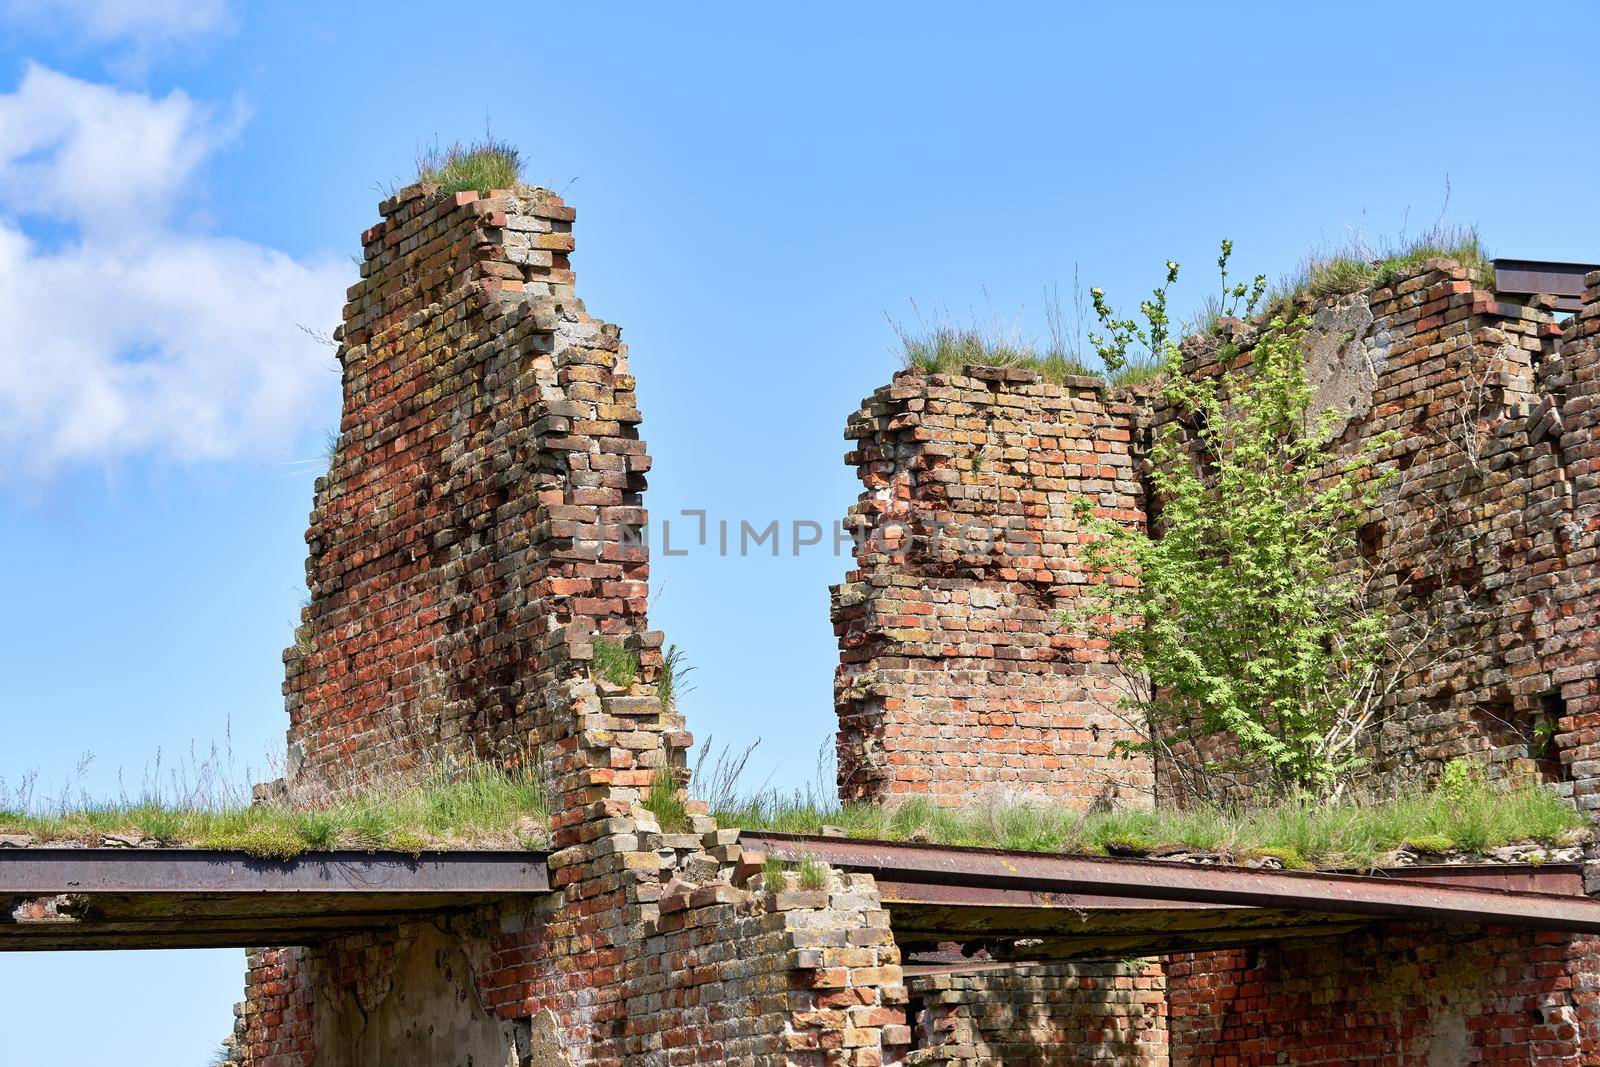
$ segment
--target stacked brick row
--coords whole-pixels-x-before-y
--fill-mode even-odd
[[[1163,1067],[1168,1061],[1165,977],[1160,965],[1093,962],[1031,966],[973,974],[935,974],[916,978],[910,983],[920,1041],[907,1064],[998,1064],[1040,1067],[1056,1064],[1109,1064]]]
[[[1039,798],[1083,808],[1110,798],[1136,804],[1152,785],[1147,763],[1111,759],[1114,743],[1132,736],[1119,710],[1117,676],[1103,649],[1063,628],[1058,619],[1085,580],[1076,558],[1083,538],[1072,515],[1073,500],[1088,495],[1102,516],[1141,521],[1141,489],[1132,457],[1133,407],[1107,397],[1099,380],[1079,377],[1057,386],[1021,369],[973,367],[955,375],[902,372],[851,417],[847,431],[864,491],[848,519],[857,532],[855,567],[832,593],[833,619],[842,654],[836,680],[839,791],[849,801],[921,795],[956,804],[984,795]]]
[[[295,645],[285,652],[291,787],[339,790],[439,759],[502,754],[525,734],[537,685],[573,634],[639,629],[645,613],[649,561],[630,532],[646,521],[641,496],[650,461],[636,432],[640,417],[617,328],[590,318],[571,290],[572,209],[551,193],[531,189],[441,196],[414,185],[382,204],[383,221],[365,234],[362,279],[352,288],[338,337],[345,395],[341,430],[328,474],[320,480],[307,538],[310,599]]]

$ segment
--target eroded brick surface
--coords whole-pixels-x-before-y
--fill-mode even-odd
[[[1167,1007],[1164,969],[1157,963],[1091,962],[1017,967],[1006,971],[923,976],[911,981],[919,1048],[907,1058],[913,1064],[1010,1064],[1040,1066],[1056,1064],[1117,1064],[1159,1067],[1167,1063]]]

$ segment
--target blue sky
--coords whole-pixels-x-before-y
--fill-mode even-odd
[[[1447,220],[1477,225],[1496,254],[1600,261],[1600,146],[1577,124],[1594,97],[1592,65],[1600,7],[1550,3],[1508,28],[1504,5],[1340,5],[1337,15],[1279,5],[567,5],[245,4],[234,0],[0,0],[0,554],[10,565],[0,629],[0,774],[9,793],[31,779],[35,796],[139,787],[159,767],[168,787],[216,744],[231,752],[236,783],[268,764],[282,740],[281,658],[303,591],[304,528],[324,430],[337,420],[338,380],[327,353],[296,326],[331,329],[381,187],[410,173],[418,144],[493,131],[523,148],[529,178],[563,191],[579,209],[574,264],[590,311],[624,326],[656,462],[648,502],[657,522],[694,508],[734,522],[836,521],[857,493],[841,433],[846,415],[896,368],[891,323],[944,309],[1043,333],[1042,294],[1074,277],[1136,299],[1172,257],[1186,264],[1176,300],[1189,307],[1210,287],[1217,240],[1232,237],[1239,268],[1279,274],[1314,246],[1426,229],[1450,192]],[[847,563],[821,547],[790,555],[656,557],[654,620],[699,668],[684,706],[696,735],[740,747],[760,738],[752,784],[807,781],[831,724],[832,641],[826,594]],[[99,1063],[110,1040],[126,1065],[204,1063],[240,990],[238,953],[0,959],[0,1065]]]

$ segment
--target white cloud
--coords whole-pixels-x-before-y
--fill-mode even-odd
[[[177,90],[160,99],[83,81],[30,64],[15,94],[0,95],[0,207],[12,213],[43,214],[73,222],[93,236],[125,234],[166,225],[176,206],[176,195],[188,185],[195,169],[231,132],[215,123],[210,112]]]
[[[180,205],[196,168],[226,135],[207,111],[177,92],[160,99],[91,84],[32,66],[14,94],[0,94],[0,404],[0,470],[45,475],[67,464],[109,464],[140,454],[185,462],[248,456],[283,456],[312,420],[324,416],[337,384],[329,352],[298,329],[299,323],[324,328],[336,320],[350,268],[336,263],[304,263],[267,246],[181,229]],[[66,238],[48,244],[27,235],[21,221],[30,216],[69,229]]]
[[[0,0],[0,9],[11,21],[20,21],[57,34],[98,44],[129,41],[137,48],[150,49],[163,44],[190,44],[230,26],[232,18],[229,0]]]

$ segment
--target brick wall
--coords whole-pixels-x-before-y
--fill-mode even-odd
[[[1390,440],[1374,454],[1381,467],[1397,472],[1362,527],[1358,550],[1344,565],[1367,583],[1369,600],[1390,612],[1395,646],[1390,694],[1375,717],[1366,753],[1380,782],[1389,786],[1429,779],[1452,757],[1485,759],[1500,774],[1565,785],[1578,763],[1567,739],[1544,740],[1592,684],[1596,666],[1576,633],[1595,580],[1582,532],[1594,518],[1594,503],[1580,500],[1574,489],[1585,481],[1586,463],[1575,455],[1592,435],[1591,415],[1565,395],[1585,388],[1595,369],[1584,351],[1582,316],[1566,336],[1548,311],[1499,302],[1452,262],[1438,259],[1383,287],[1309,305],[1308,369],[1320,404],[1346,414],[1333,448],[1337,459],[1350,458],[1386,437]],[[1218,374],[1218,345],[1202,341],[1187,346],[1186,374]],[[1247,368],[1253,339],[1250,325],[1224,325],[1241,349],[1232,367]],[[1157,428],[1174,416],[1158,404],[1154,411]]]
[[[899,954],[871,877],[833,873],[822,890],[782,889],[744,880],[735,834],[696,814],[687,833],[664,833],[638,802],[653,777],[652,757],[668,750],[660,735],[678,725],[644,686],[608,697],[586,678],[554,683],[550,704],[565,700],[565,731],[555,740],[552,772],[560,800],[550,864],[558,894],[483,909],[391,932],[338,939],[312,948],[255,952],[239,1042],[248,1067],[338,1067],[371,1062],[462,1062],[476,1048],[479,1061],[541,1065],[770,1063],[870,1067],[899,1061],[909,1040]]]
[[[1309,305],[1308,365],[1319,403],[1346,413],[1334,448],[1345,457],[1387,434],[1380,458],[1398,470],[1345,566],[1370,575],[1372,599],[1395,612],[1395,637],[1407,650],[1367,748],[1378,783],[1397,786],[1429,778],[1456,756],[1485,758],[1499,775],[1552,782],[1588,810],[1600,808],[1600,658],[1590,625],[1598,610],[1595,536],[1600,524],[1600,274],[1590,276],[1584,310],[1563,326],[1543,307],[1501,303],[1451,261],[1433,261],[1381,288]],[[1103,789],[1106,752],[1081,749],[1084,713],[1116,693],[1100,650],[1077,647],[1050,619],[1078,583],[1069,501],[1081,494],[1126,521],[1150,521],[1138,478],[1144,444],[1174,413],[1077,382],[1051,387],[1020,371],[970,368],[962,375],[899,374],[849,421],[864,492],[851,517],[866,530],[853,571],[835,592],[841,789],[848,797],[886,801],[913,794],[956,803],[992,790],[1082,803]],[[1366,937],[1347,959],[1347,940],[1183,957],[1169,969],[1172,1063],[1202,1063],[1600,1062],[1591,1010],[1595,977],[1580,965],[1589,941],[1392,926]],[[1098,1017],[1108,1033],[1128,1033],[1128,987],[1108,986],[1108,999],[1029,983],[1012,970],[913,983],[933,998],[917,1018],[933,1044],[914,1057],[1013,1062],[1058,1054],[1060,1062],[1092,1062],[1109,1044],[1068,1052],[1056,1039]],[[1007,566],[998,551],[950,549],[933,531],[974,518],[1002,527],[1008,514],[1024,514],[1042,566]],[[1193,342],[1184,350],[1189,374],[1220,373],[1217,345]],[[1242,349],[1232,367],[1248,368],[1251,326],[1223,324]],[[1427,1009],[1396,1007],[1395,989],[1452,1021],[1429,1024]]]
[[[1600,972],[1594,966],[1595,939],[1490,928],[1394,924],[1363,934],[1174,958],[1169,964],[1172,1061],[1174,1067],[1294,1065],[1420,1065],[1450,1067],[1468,1063],[1589,1065],[1600,1062]]]
[[[1501,774],[1555,783],[1586,807],[1599,805],[1600,658],[1585,633],[1600,587],[1593,543],[1600,507],[1589,466],[1597,450],[1597,290],[1564,330],[1548,310],[1500,302],[1453,262],[1436,259],[1382,287],[1309,304],[1308,367],[1320,406],[1344,413],[1333,451],[1342,460],[1386,440],[1375,456],[1396,475],[1361,531],[1359,549],[1344,565],[1367,580],[1371,600],[1392,612],[1397,647],[1392,690],[1374,719],[1367,751],[1374,774],[1390,785],[1429,779],[1452,757],[1483,757]],[[1022,370],[973,367],[963,375],[899,374],[852,416],[847,431],[864,490],[850,517],[864,531],[848,581],[835,588],[833,614],[842,654],[836,682],[841,788],[845,796],[869,800],[920,794],[957,803],[992,790],[1080,804],[1150,785],[1150,771],[1106,758],[1111,743],[1128,733],[1113,712],[1117,678],[1102,652],[1063,630],[1054,617],[1082,582],[1070,501],[1086,495],[1105,513],[1138,523],[1150,517],[1138,475],[1146,441],[1176,418],[1163,404],[1105,392],[1088,378],[1055,387]],[[1202,376],[1220,373],[1220,345],[1210,339],[1187,343],[1185,372]],[[1249,323],[1223,323],[1238,348],[1231,368],[1247,369],[1254,337]],[[969,524],[1010,540],[955,534]]]
[[[857,442],[846,461],[856,465],[865,488],[848,521],[858,531],[854,570],[832,592],[833,618],[842,653],[836,679],[839,787],[845,799],[885,799],[916,794],[960,804],[984,794],[1043,798],[1081,808],[1106,799],[1147,803],[1151,780],[1147,763],[1110,759],[1113,743],[1129,734],[1116,709],[1116,677],[1103,649],[1064,631],[1055,620],[1084,579],[1076,561],[1080,539],[1070,508],[1078,494],[1093,496],[1102,514],[1139,522],[1143,500],[1130,449],[1134,408],[1108,396],[1097,379],[1075,378],[1057,386],[1023,370],[973,367],[961,375],[901,373],[851,417],[846,435]]]
[[[550,193],[530,188],[447,197],[416,185],[382,204],[383,222],[365,234],[366,260],[338,335],[346,389],[341,435],[328,477],[320,480],[308,538],[310,605],[286,662],[291,758],[285,793],[310,800],[454,758],[536,758],[551,788],[553,893],[381,933],[253,954],[235,1045],[247,1067],[334,1067],[374,1062],[569,1064],[765,1063],[874,1065],[897,1061],[908,1040],[898,954],[871,878],[833,875],[826,890],[778,893],[745,881],[735,835],[695,812],[683,832],[665,832],[639,802],[663,773],[682,781],[690,734],[655,692],[662,635],[644,629],[649,561],[639,536],[647,457],[636,431],[640,418],[617,329],[589,317],[573,293],[571,209]],[[624,643],[640,657],[639,681],[627,690],[590,676],[596,633]]]
[[[623,633],[644,629],[649,564],[644,549],[623,533],[645,522],[641,496],[649,460],[636,431],[640,418],[618,328],[589,317],[573,291],[571,209],[553,194],[534,189],[439,196],[413,185],[381,205],[383,221],[363,235],[362,279],[351,288],[338,338],[345,396],[340,432],[328,475],[319,481],[307,539],[310,603],[285,662],[291,785],[313,793],[344,788],[442,758],[498,755],[521,744],[537,715],[540,680],[566,653],[563,645],[596,630]]]
[[[1026,966],[969,974],[941,974],[916,977],[910,984],[919,1047],[906,1060],[911,1064],[1000,1064],[1033,1067],[1062,1064],[1116,1064],[1128,1067],[1164,1067],[1168,1063],[1165,976],[1159,963],[1087,962]]]

